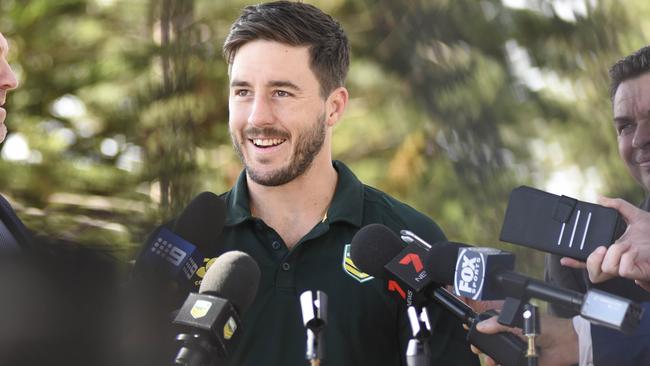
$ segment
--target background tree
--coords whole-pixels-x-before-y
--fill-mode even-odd
[[[505,246],[497,240],[509,192],[520,183],[592,201],[596,193],[614,195],[638,202],[643,196],[617,157],[606,70],[616,59],[648,43],[650,5],[644,0],[619,1],[609,0],[454,0],[337,0],[312,2],[341,20],[351,39],[353,58],[348,84],[352,99],[345,117],[335,130],[334,155],[349,164],[364,181],[391,193],[439,221],[450,239],[489,246]],[[224,191],[233,183],[242,168],[231,148],[227,128],[227,69],[220,50],[230,25],[247,1],[169,0],[130,1],[116,0],[1,0],[0,28],[11,41],[11,61],[23,84],[8,99],[10,135],[1,150],[0,189],[14,200],[29,226],[68,245],[87,245],[100,248],[125,261],[130,258],[154,225],[177,214],[192,196],[203,190]],[[518,263],[535,275],[541,271],[540,253],[505,245],[518,252]]]

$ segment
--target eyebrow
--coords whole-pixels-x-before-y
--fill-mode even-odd
[[[630,117],[626,116],[619,116],[621,117],[617,117],[613,118],[613,122],[616,123],[626,123],[631,121],[632,120]]]
[[[276,87],[289,88],[298,91],[303,90],[299,86],[287,80],[272,80],[267,83],[267,86],[272,87]],[[235,79],[230,82],[230,87],[250,87],[251,85],[249,82]]]
[[[612,120],[616,123],[622,123],[629,122],[634,120],[634,117],[633,117],[626,115],[623,115],[619,116],[615,116]],[[641,117],[644,118],[650,118],[650,109],[649,109],[644,112]]]

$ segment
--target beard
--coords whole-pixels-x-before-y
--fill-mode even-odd
[[[295,150],[288,164],[271,172],[265,173],[256,170],[247,163],[242,151],[241,145],[231,130],[231,137],[234,148],[237,154],[244,165],[248,177],[255,183],[265,186],[279,186],[287,183],[302,175],[311,165],[316,156],[320,151],[324,143],[326,135],[325,114],[324,112],[311,127],[304,129],[294,136],[294,140],[297,141]],[[286,132],[277,130],[273,128],[263,128],[249,127],[244,132],[244,136],[248,133],[253,133],[260,134],[265,136],[287,138],[288,136]]]

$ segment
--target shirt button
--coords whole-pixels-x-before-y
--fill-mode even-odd
[[[275,250],[277,250],[281,248],[281,243],[278,241],[273,241],[272,244],[272,248]]]
[[[286,262],[282,263],[282,269],[285,271],[289,271],[291,268],[290,264]]]

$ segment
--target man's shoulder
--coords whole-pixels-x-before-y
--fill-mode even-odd
[[[378,189],[365,184],[363,185],[364,203],[364,225],[372,223],[381,223],[395,230],[409,229],[427,240],[435,241],[444,240],[445,236],[436,222],[428,216],[409,205]]]

